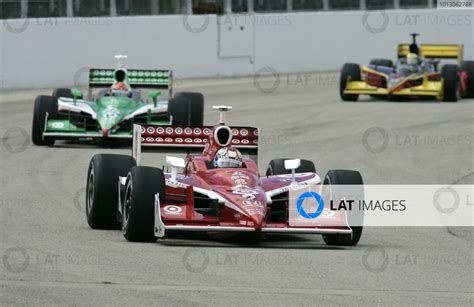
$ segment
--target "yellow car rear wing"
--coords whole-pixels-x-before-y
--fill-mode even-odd
[[[463,45],[456,45],[450,44],[452,45],[434,44],[420,44],[419,50],[420,56],[427,58],[433,58],[454,59],[458,59],[458,61],[463,61]],[[410,51],[410,44],[399,44],[397,52],[399,58],[406,56]]]

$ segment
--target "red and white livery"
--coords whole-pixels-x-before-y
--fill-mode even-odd
[[[154,241],[173,231],[279,233],[308,234],[322,234],[326,243],[333,245],[356,245],[360,238],[363,227],[350,227],[344,212],[338,216],[320,217],[316,226],[291,226],[289,220],[289,208],[292,204],[288,194],[295,186],[331,184],[363,184],[359,172],[342,170],[330,171],[322,181],[311,161],[299,159],[276,159],[271,161],[265,175],[260,175],[257,165],[258,141],[258,129],[253,127],[230,127],[224,124],[224,115],[231,107],[219,106],[214,108],[221,112],[221,122],[215,126],[192,127],[180,126],[160,127],[134,126],[133,156],[113,155],[95,155],[90,162],[87,184],[86,203],[87,219],[91,228],[121,228],[126,239],[132,241]],[[167,170],[141,165],[142,148],[155,147],[164,150],[180,150],[188,153],[185,158],[166,156]],[[220,167],[215,162],[217,153],[224,154],[231,151],[230,159],[240,159],[237,167]]]

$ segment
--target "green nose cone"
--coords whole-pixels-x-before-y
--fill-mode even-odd
[[[113,128],[127,115],[133,112],[137,107],[137,103],[133,100],[126,97],[103,97],[98,103],[98,107],[99,109],[97,113],[98,118],[97,119],[101,129],[109,129]]]

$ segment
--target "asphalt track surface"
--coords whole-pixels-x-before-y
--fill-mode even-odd
[[[326,246],[320,236],[302,235],[268,236],[260,241],[253,238],[210,238],[206,236],[176,236],[151,244],[128,243],[119,231],[98,231],[90,229],[86,222],[84,208],[86,173],[90,158],[96,153],[131,153],[129,148],[101,148],[94,145],[60,141],[52,148],[31,145],[30,134],[34,96],[40,93],[49,94],[51,90],[3,91],[0,104],[1,161],[0,238],[0,305],[142,305],[146,304],[192,306],[215,304],[224,305],[345,304],[358,305],[473,305],[474,265],[472,228],[366,228],[359,245],[353,248],[335,248]],[[462,100],[457,103],[423,102],[390,102],[364,98],[357,102],[341,102],[338,96],[337,73],[307,75],[299,74],[275,77],[179,81],[178,88],[205,93],[206,101],[205,123],[215,124],[219,116],[209,108],[218,103],[235,107],[227,116],[229,125],[255,125],[261,128],[259,166],[263,173],[270,158],[299,157],[314,160],[319,173],[323,175],[330,169],[343,168],[360,170],[366,183],[449,184],[473,184],[474,100]],[[160,154],[146,153],[143,164],[161,166],[165,160]]]

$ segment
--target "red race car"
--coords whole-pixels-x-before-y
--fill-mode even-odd
[[[214,126],[192,127],[176,126],[160,127],[134,126],[133,156],[106,154],[97,154],[91,159],[87,177],[86,206],[87,222],[92,229],[121,229],[127,241],[153,242],[172,231],[277,233],[298,234],[322,234],[325,242],[330,245],[356,245],[361,237],[362,226],[351,226],[351,219],[345,212],[320,216],[317,225],[308,226],[294,225],[289,220],[289,211],[294,202],[289,197],[293,188],[302,186],[363,185],[360,172],[344,170],[333,170],[328,172],[323,181],[316,171],[313,162],[300,159],[275,159],[270,162],[265,175],[260,175],[256,161],[258,146],[258,129],[251,127],[230,127],[224,124],[224,112],[232,108],[225,106],[213,107],[221,112],[220,124]],[[167,156],[166,161],[170,169],[166,172],[159,168],[140,165],[141,149],[148,146],[189,152],[186,159]],[[199,154],[190,154],[198,150]]]

